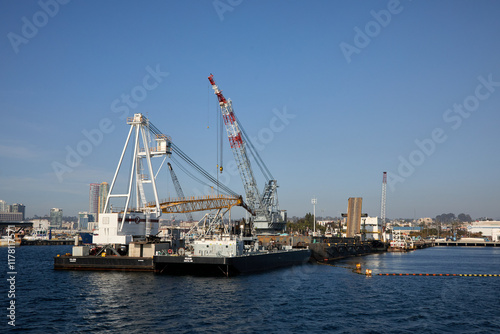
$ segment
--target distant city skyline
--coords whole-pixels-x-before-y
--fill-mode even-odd
[[[313,211],[310,198],[317,197],[316,216],[337,216],[346,211],[348,197],[363,197],[363,212],[380,217],[381,174],[387,170],[386,217],[391,218],[435,217],[443,213],[468,214],[472,217],[500,218],[500,180],[498,176],[500,125],[500,42],[498,38],[500,1],[343,1],[241,1],[223,9],[208,1],[147,1],[107,2],[73,1],[47,9],[43,1],[2,1],[0,16],[0,49],[2,53],[0,90],[3,131],[0,135],[0,197],[10,203],[25,203],[27,217],[48,215],[51,208],[62,208],[67,215],[76,216],[89,208],[89,183],[111,182],[129,129],[126,118],[142,112],[185,153],[238,194],[245,194],[225,133],[218,128],[220,111],[207,79],[212,72],[225,97],[232,100],[236,116],[277,181],[280,208],[288,211],[288,216],[301,216]],[[200,183],[176,167],[176,173],[187,197],[218,191]],[[160,174],[158,187],[162,198],[175,194],[165,175]],[[253,162],[258,187],[262,192],[265,180]],[[233,209],[232,218],[245,216],[243,208]],[[222,159],[223,173],[218,171]]]
[[[430,218],[435,219],[437,215],[446,214],[450,212],[442,212],[435,216],[420,216],[412,217],[414,216],[398,217],[388,217],[386,218],[392,220],[403,219],[413,219],[419,221],[425,221]],[[52,212],[59,211],[63,212],[65,208],[56,208],[58,209],[50,208],[47,213],[43,214],[35,214],[27,216],[22,219],[28,218],[26,219],[34,218],[35,216],[43,218],[44,217],[51,218]],[[91,214],[93,218],[95,216],[91,213],[86,211],[80,211],[76,214],[66,214],[66,216],[75,217],[80,217],[83,215]],[[317,218],[325,218],[329,217],[334,218],[341,218],[341,214],[336,215],[316,214]],[[476,216],[471,216],[472,220],[477,220],[481,218],[488,218],[496,220],[499,220],[500,218],[496,217],[492,217],[484,215]],[[306,211],[301,215],[289,215],[288,218],[296,217],[299,218],[303,218],[307,214],[312,214],[313,210]],[[0,200],[0,212],[11,212],[9,211],[3,211],[2,209],[3,205],[8,205],[6,201]],[[463,213],[467,215],[469,213],[463,212],[451,212],[457,216]],[[170,214],[163,214],[162,219],[169,219]],[[184,220],[183,215],[181,214],[177,214],[179,220]],[[376,214],[374,215],[368,215],[371,217],[379,217],[381,216]],[[347,204],[345,210],[347,212],[349,207]],[[25,206],[21,204],[15,203],[17,205]],[[107,184],[106,181],[102,183]],[[239,217],[235,219],[242,218]],[[101,202],[101,199],[98,200]],[[61,218],[62,220],[62,213]]]

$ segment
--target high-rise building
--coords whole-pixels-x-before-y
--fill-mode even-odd
[[[12,205],[12,212],[15,213],[22,213],[22,220],[26,219],[25,218],[25,206],[22,204],[16,203]]]
[[[62,224],[63,210],[59,208],[52,208],[50,211],[50,227],[60,229],[62,226]]]
[[[89,213],[96,215],[96,218],[99,211],[99,191],[100,185],[97,183],[92,183],[91,185],[90,183],[89,200]]]
[[[89,215],[87,212],[79,212],[78,229],[81,230],[86,230],[88,229]]]
[[[103,213],[104,212],[104,208],[109,191],[109,185],[107,182],[103,182],[100,184],[99,191],[99,213]]]
[[[0,200],[0,212],[8,212],[8,205],[4,200]]]

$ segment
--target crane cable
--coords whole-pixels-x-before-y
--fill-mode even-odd
[[[252,156],[256,162],[259,168],[266,179],[268,181],[274,179],[271,173],[262,159],[259,154],[257,150],[251,141],[249,137],[241,124],[241,123],[236,115],[235,116],[235,117],[237,121],[245,142],[248,143],[249,150]]]
[[[214,184],[218,186],[223,190],[229,194],[235,196],[239,196],[238,194],[225,185],[220,182],[206,171],[189,157],[172,142],[171,144],[173,152],[174,152],[186,162],[203,176]]]
[[[193,168],[197,171],[208,180],[222,189],[226,194],[237,197],[240,195],[235,192],[225,185],[221,183],[200,166],[186,154],[177,146],[173,142],[169,142],[171,143],[172,151],[177,154],[187,163]],[[162,132],[153,124],[146,118],[147,125],[150,132],[156,135],[162,135]],[[211,186],[196,178],[195,179],[206,185]],[[180,164],[175,164],[178,166]],[[178,167],[182,169],[182,167]],[[190,173],[187,174],[190,175]]]
[[[211,185],[203,181],[190,172],[190,171],[177,161],[177,159],[172,156],[170,158],[175,165],[187,175],[197,182],[206,186],[211,187]]]

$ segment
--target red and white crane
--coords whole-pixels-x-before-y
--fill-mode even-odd
[[[259,233],[275,233],[283,230],[286,223],[286,211],[278,209],[277,188],[277,181],[269,178],[264,188],[263,196],[260,195],[247,152],[247,143],[251,145],[239,123],[234,113],[231,100],[225,98],[221,91],[216,84],[212,74],[208,78],[216,96],[217,96],[229,141],[245,190],[246,199],[247,205],[256,212],[253,222],[254,229]],[[261,160],[259,166],[263,165],[269,176],[271,175]]]

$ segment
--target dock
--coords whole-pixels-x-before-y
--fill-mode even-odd
[[[436,246],[451,246],[472,247],[500,247],[500,242],[484,241],[464,241],[460,240],[456,241],[450,241],[452,240],[448,241],[435,241],[434,244]]]

